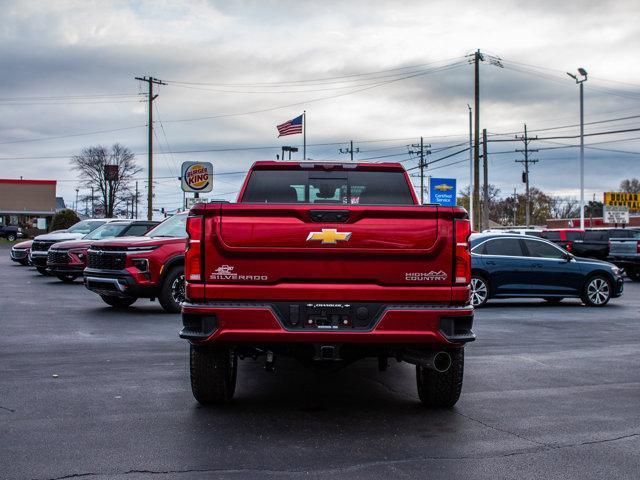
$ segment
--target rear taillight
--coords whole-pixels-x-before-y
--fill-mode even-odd
[[[471,271],[471,260],[468,240],[471,232],[470,227],[470,221],[458,219],[454,221],[455,249],[455,258],[454,269],[455,279],[454,283],[459,284],[466,285],[470,283]]]
[[[636,253],[640,254],[640,240],[638,240],[637,243],[636,249]]]
[[[566,246],[566,250],[567,252],[571,252],[572,246],[572,242],[568,242]]]
[[[187,281],[202,281],[202,243],[204,220],[202,216],[188,216],[187,221],[186,228],[188,236],[188,240],[185,255],[185,277]]]

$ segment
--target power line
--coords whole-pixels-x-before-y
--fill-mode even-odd
[[[372,85],[333,95],[325,96],[268,108],[261,109],[243,112],[213,115],[199,117],[170,120],[165,120],[165,123],[176,123],[206,120],[250,115],[269,112],[292,107],[305,105],[312,103],[346,96],[404,80],[461,67],[465,65],[464,61],[453,64],[426,72],[409,75],[391,80],[377,83]]]
[[[130,130],[145,127],[145,125],[139,125],[137,126],[125,127],[113,129],[88,132],[71,134],[38,138],[32,139],[27,139],[8,141],[0,142],[0,145],[4,144],[8,144],[21,143],[42,141],[75,137],[95,135],[95,134],[110,133],[119,131]]]
[[[361,73],[338,76],[299,80],[291,80],[283,82],[268,82],[246,83],[221,83],[199,82],[191,82],[172,80],[167,80],[167,83],[175,84],[194,85],[204,85],[225,87],[253,87],[276,86],[287,86],[295,84],[304,83],[326,81],[336,80],[348,78],[359,77],[395,71],[421,68],[440,63],[450,62],[463,59],[464,57],[459,56],[446,59],[415,65],[406,66]]]

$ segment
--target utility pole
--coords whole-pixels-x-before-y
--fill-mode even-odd
[[[425,150],[425,146],[427,149],[431,147],[431,144],[425,145],[423,137],[421,135],[419,144],[413,144],[409,147],[420,150],[409,150],[409,155],[418,154],[420,157],[419,167],[420,169],[420,200],[421,204],[424,204],[424,170],[427,165],[425,162],[425,155],[431,154],[431,150]]]
[[[470,168],[469,191],[469,217],[470,223],[473,229],[474,221],[474,203],[472,200],[474,180],[474,166],[473,159],[474,161],[473,150],[473,127],[472,110],[471,106],[467,104],[469,116],[469,164]]]
[[[152,221],[153,213],[153,102],[158,95],[153,95],[153,85],[167,85],[160,80],[150,76],[148,77],[135,77],[136,80],[143,81],[148,83],[148,184],[147,219]]]
[[[479,140],[480,128],[479,124],[480,120],[480,89],[479,64],[484,58],[478,49],[474,55],[474,114],[475,118],[474,127],[474,141],[473,156],[474,160],[473,165],[474,170],[473,183],[473,210],[478,213],[475,216],[479,217],[479,147]],[[472,225],[472,229],[478,231],[480,230],[480,223],[477,218],[475,220],[475,225]]]
[[[354,150],[353,144],[353,140],[350,140],[350,148],[345,149],[341,148],[339,149],[339,153],[342,154],[350,154],[350,161],[353,162],[353,154],[355,153],[359,153],[359,147],[358,147]]]
[[[536,149],[529,149],[529,144],[532,140],[536,140],[538,136],[532,137],[528,137],[527,132],[527,126],[525,123],[524,128],[524,136],[515,136],[518,139],[524,142],[524,149],[517,149],[516,152],[524,153],[524,160],[516,160],[517,163],[524,163],[523,181],[526,185],[525,198],[526,198],[525,207],[525,223],[528,228],[530,225],[530,195],[529,172],[529,163],[538,163],[538,159],[529,159],[529,153],[539,151]]]
[[[487,143],[487,130],[484,128],[482,132],[483,144],[483,203],[482,222],[485,230],[486,229],[490,228],[489,221],[489,196],[488,173],[488,166]]]
[[[138,219],[138,203],[139,199],[138,186],[138,181],[136,181],[135,186],[135,219]]]
[[[518,209],[517,204],[517,191],[515,187],[514,188],[514,194],[513,213],[513,226],[516,226],[517,224],[517,213]]]
[[[95,213],[94,200],[94,187],[91,187],[91,214],[90,216],[92,219]]]
[[[501,58],[481,53],[479,49],[467,57],[473,57],[474,71],[474,114],[475,118],[474,133],[475,138],[473,148],[473,180],[472,199],[470,203],[475,214],[472,229],[477,231],[480,227],[479,192],[479,162],[480,154],[479,150],[480,124],[480,73],[479,64],[486,59],[492,65],[502,68]]]

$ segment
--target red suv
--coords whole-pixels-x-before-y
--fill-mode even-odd
[[[186,241],[186,214],[178,214],[166,220],[143,236],[137,237],[124,237],[92,242],[88,252],[88,264],[84,271],[85,286],[99,295],[106,304],[120,308],[131,306],[138,298],[158,299],[163,308],[169,312],[179,312],[181,304],[184,299],[184,257]]]
[[[82,276],[83,271],[87,264],[87,252],[92,243],[99,240],[117,237],[123,237],[142,236],[160,222],[149,221],[123,220],[108,223],[101,226],[81,239],[55,243],[49,248],[47,256],[47,267],[50,272],[64,282],[69,283]]]

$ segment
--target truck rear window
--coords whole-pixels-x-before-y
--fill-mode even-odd
[[[258,170],[253,170],[240,203],[314,204],[379,205],[413,205],[414,201],[404,174],[399,171],[350,171]]]

